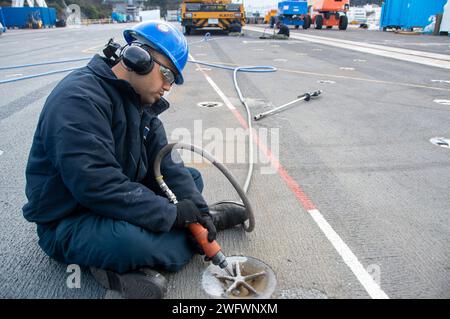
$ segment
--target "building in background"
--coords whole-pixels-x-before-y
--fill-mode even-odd
[[[140,21],[140,12],[143,8],[144,0],[104,0],[104,3],[112,5],[112,9],[113,13],[117,13],[119,15],[125,15],[127,21]]]

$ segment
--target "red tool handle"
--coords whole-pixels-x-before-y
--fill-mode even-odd
[[[205,253],[206,256],[211,258],[215,256],[221,249],[220,245],[214,240],[213,242],[209,242],[207,237],[208,233],[207,229],[198,223],[193,223],[188,225],[189,230],[190,230],[195,238],[202,248]]]

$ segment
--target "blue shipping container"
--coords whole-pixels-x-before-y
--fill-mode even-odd
[[[3,28],[2,27],[2,32],[5,32],[6,30],[6,24],[5,19],[4,17],[2,8],[0,6],[0,23],[2,24]]]
[[[56,22],[56,10],[53,8],[27,7],[2,7],[6,25],[9,29],[11,27],[26,28],[32,14],[35,18],[41,18],[43,26],[48,27],[54,26]]]
[[[382,7],[382,11],[380,25],[383,28],[393,27],[405,29],[410,29],[416,27],[426,27],[429,23],[429,17],[443,12],[443,8],[447,1],[448,0],[385,0]]]

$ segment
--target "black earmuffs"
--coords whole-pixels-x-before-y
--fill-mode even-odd
[[[142,48],[140,43],[131,43],[131,44],[123,48],[121,52],[121,58],[125,66],[132,71],[140,75],[145,75],[151,72],[154,66],[154,61],[152,57],[149,52]]]

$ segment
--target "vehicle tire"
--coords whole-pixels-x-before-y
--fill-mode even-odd
[[[186,35],[190,35],[192,30],[191,31],[191,27],[189,26],[184,26],[183,29],[183,34]]]
[[[339,22],[339,30],[346,30],[348,25],[348,20],[347,16],[344,15],[340,17]]]
[[[295,25],[295,29],[299,29],[299,25]]]
[[[329,29],[332,29],[332,26],[328,26],[325,28]]]
[[[315,21],[315,29],[319,29],[318,30],[322,29],[323,25],[323,16],[321,15],[317,15]]]
[[[311,25],[311,17],[308,15],[306,15],[304,19],[303,29],[309,29]]]

